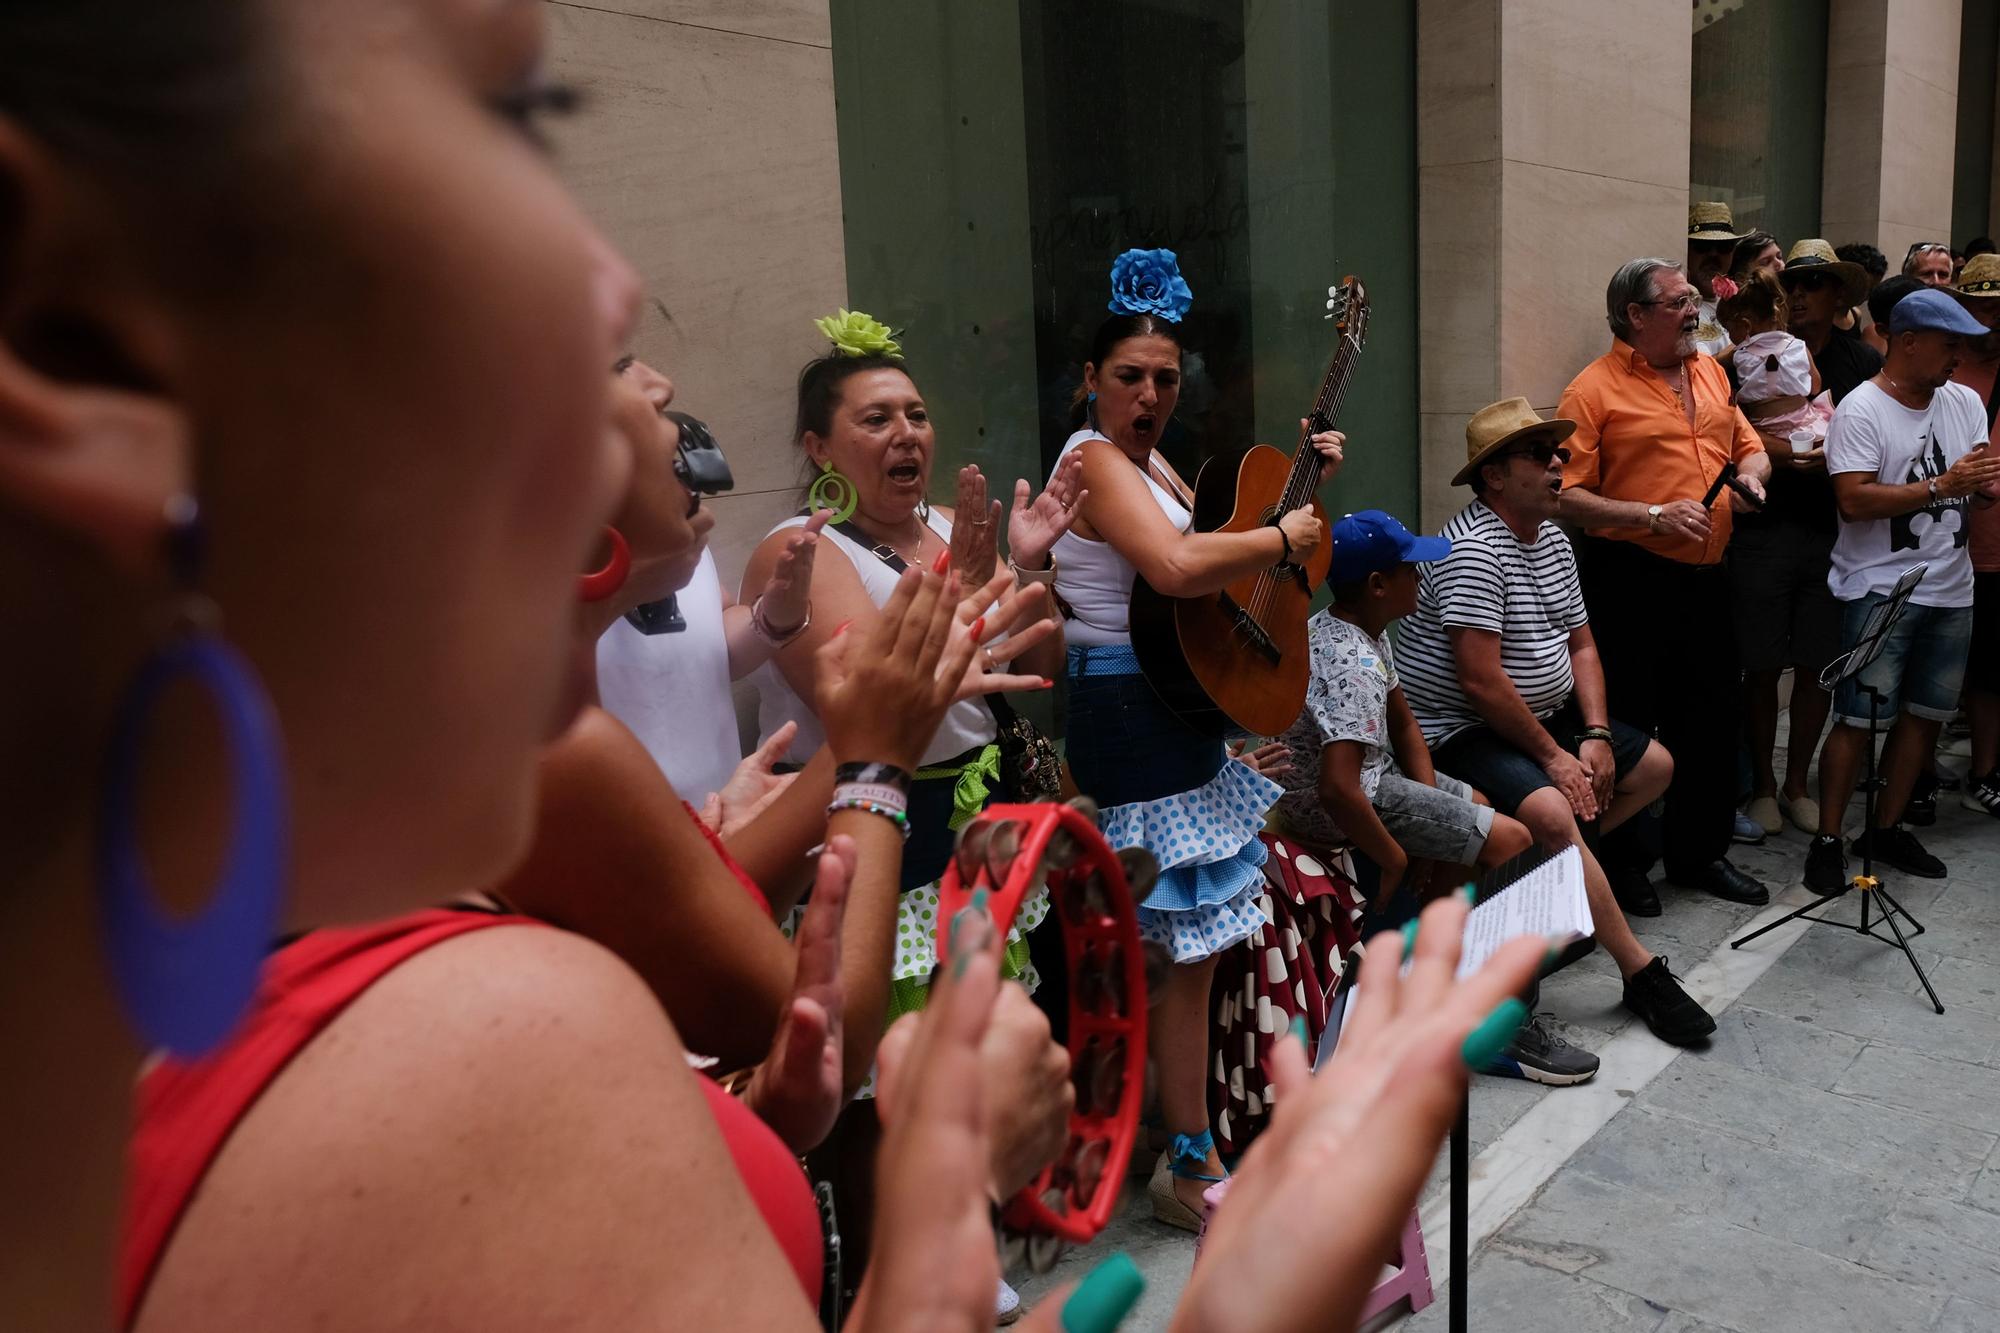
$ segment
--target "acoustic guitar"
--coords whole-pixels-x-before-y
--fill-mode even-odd
[[[1184,598],[1167,597],[1137,576],[1131,601],[1131,640],[1142,671],[1165,705],[1195,730],[1222,737],[1233,729],[1270,737],[1290,727],[1303,708],[1311,671],[1306,625],[1313,593],[1329,569],[1333,546],[1329,533],[1301,563],[1284,563],[1243,578],[1216,593]],[[1327,319],[1334,320],[1339,340],[1291,459],[1269,445],[1257,445],[1238,456],[1211,458],[1199,471],[1194,489],[1192,530],[1199,532],[1249,532],[1304,504],[1325,524],[1327,515],[1315,498],[1320,459],[1308,438],[1333,428],[1366,336],[1369,308],[1364,286],[1351,275],[1329,290]]]

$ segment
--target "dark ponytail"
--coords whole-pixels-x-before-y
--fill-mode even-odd
[[[1152,336],[1163,337],[1181,349],[1178,324],[1154,313],[1112,314],[1100,324],[1091,342],[1087,364],[1100,369],[1118,345],[1132,338]],[[1089,419],[1088,390],[1080,374],[1070,407],[1071,429],[1081,428]]]

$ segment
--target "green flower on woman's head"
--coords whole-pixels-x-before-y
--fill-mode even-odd
[[[901,359],[902,351],[890,328],[865,313],[842,308],[834,315],[816,320],[815,325],[832,343],[839,354],[855,357],[877,355]]]

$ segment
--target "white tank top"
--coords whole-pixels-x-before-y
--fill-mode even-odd
[[[1136,568],[1108,542],[1084,538],[1072,529],[1059,538],[1053,550],[1058,564],[1056,590],[1072,614],[1065,626],[1066,641],[1072,645],[1099,646],[1130,643],[1129,609]],[[1171,492],[1156,481],[1148,469],[1141,472],[1157,504],[1174,528],[1185,533],[1192,517]],[[1109,438],[1088,427],[1075,432],[1064,445],[1057,462],[1087,440]]]
[[[677,606],[688,627],[682,632],[646,636],[621,617],[601,636],[596,646],[599,693],[603,705],[638,737],[683,798],[699,807],[708,794],[721,790],[742,758],[733,702],[719,578],[712,554],[705,551],[689,583],[677,596]]]
[[[792,688],[774,658],[751,675],[759,696],[760,743],[787,721],[795,721],[799,728],[787,759],[804,764],[824,743],[823,727],[810,707]],[[947,712],[921,762],[926,766],[937,764],[994,741],[997,734],[994,719],[982,701],[974,699],[954,704]],[[900,576],[872,552],[830,527],[823,530],[820,559],[831,549],[839,551],[854,568],[870,601],[879,608],[889,602]],[[931,529],[949,544],[952,524],[933,510],[927,521]],[[774,526],[772,533],[804,525],[805,516],[794,516]]]

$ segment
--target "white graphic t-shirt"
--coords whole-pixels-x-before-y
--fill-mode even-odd
[[[1867,473],[1883,484],[1900,485],[1941,477],[1958,459],[1988,439],[1986,414],[1976,391],[1952,382],[1939,387],[1927,408],[1917,411],[1904,406],[1871,381],[1850,392],[1837,407],[1825,442],[1828,474]],[[1970,498],[1940,499],[1914,512],[1881,519],[1841,522],[1833,551],[1828,587],[1843,601],[1855,601],[1870,593],[1886,594],[1908,566],[1927,561],[1930,570],[1911,600],[1929,607],[1971,607],[1973,600],[1972,566],[1968,549]]]

